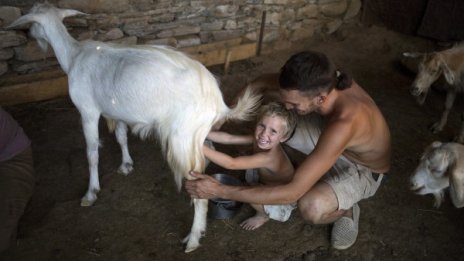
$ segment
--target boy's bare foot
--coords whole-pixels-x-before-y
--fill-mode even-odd
[[[256,215],[252,217],[247,219],[240,224],[241,227],[246,230],[254,230],[258,228],[268,221],[269,219],[269,217],[267,215],[257,214]]]

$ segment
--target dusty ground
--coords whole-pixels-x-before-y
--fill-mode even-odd
[[[181,240],[189,231],[194,214],[185,191],[177,192],[172,175],[163,160],[155,141],[141,141],[136,137],[130,136],[130,148],[136,169],[130,176],[122,176],[116,172],[120,162],[120,151],[114,136],[109,134],[102,122],[100,133],[103,146],[100,150],[100,178],[102,189],[95,205],[87,208],[79,207],[79,201],[87,188],[88,172],[84,141],[79,114],[68,99],[64,99],[5,108],[16,117],[32,140],[37,174],[37,186],[30,206],[20,224],[18,247],[8,260],[254,260],[464,260],[464,211],[453,207],[448,196],[440,209],[434,209],[432,196],[415,196],[408,188],[408,180],[425,146],[434,140],[450,141],[459,126],[459,115],[454,111],[450,116],[450,122],[442,133],[433,136],[428,130],[428,126],[439,118],[444,94],[437,91],[431,93],[424,107],[418,107],[407,89],[414,77],[398,66],[397,59],[402,51],[433,49],[433,45],[427,41],[398,34],[379,27],[364,27],[353,25],[330,37],[317,37],[302,44],[301,49],[313,49],[326,52],[342,67],[350,69],[356,79],[372,96],[383,112],[391,128],[393,139],[393,165],[388,179],[372,199],[361,202],[360,230],[357,243],[346,251],[337,251],[330,248],[328,237],[331,226],[306,224],[297,211],[287,223],[270,222],[256,231],[244,231],[237,225],[253,213],[246,205],[234,219],[225,221],[209,219],[206,236],[202,240],[202,247],[190,254],[184,254]],[[264,72],[276,72],[290,55],[299,48],[275,53],[232,64],[230,75],[221,77],[225,99],[230,98],[246,81]],[[228,131],[246,131],[246,126],[227,125]],[[221,68],[211,68],[217,75],[222,76]],[[217,171],[211,166],[209,172]],[[230,150],[236,154],[240,150]]]

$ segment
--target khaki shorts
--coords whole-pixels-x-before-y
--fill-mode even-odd
[[[375,194],[380,185],[383,175],[379,173],[378,178],[373,178],[371,170],[363,166],[353,163],[342,155],[336,162],[334,166],[320,180],[330,185],[338,199],[338,209],[349,209],[356,203],[362,199],[369,198]],[[315,114],[311,114],[300,117],[298,121],[297,126],[293,135],[285,144],[303,153],[308,154],[314,149],[322,130],[325,125],[322,116]]]
[[[297,203],[292,203],[294,204],[271,205],[263,205],[264,210],[265,212],[269,217],[269,218],[274,220],[283,222],[287,221],[290,217],[293,210],[297,207]],[[255,185],[259,183],[259,176],[258,169],[248,169],[245,174],[245,178],[248,184]]]
[[[383,178],[383,174],[378,174],[374,176],[370,170],[360,165],[354,165],[357,167],[350,167],[340,172],[335,171],[332,168],[321,180],[331,186],[338,200],[338,209],[349,209],[356,203],[363,199],[366,199],[374,195],[379,187]]]

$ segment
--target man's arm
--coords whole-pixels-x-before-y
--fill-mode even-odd
[[[207,137],[210,140],[217,143],[226,144],[252,144],[253,142],[253,136],[249,135],[235,135],[220,131],[210,131]]]
[[[227,169],[236,170],[241,170],[259,168],[269,166],[272,160],[264,153],[259,153],[248,156],[241,156],[234,158],[226,154],[212,149],[207,146],[203,146],[203,150],[206,157],[213,162],[218,165]]]
[[[351,140],[353,135],[352,121],[339,121],[336,123],[330,123],[320,137],[318,143],[315,148],[307,157],[297,169],[291,182],[283,185],[273,186],[228,186],[220,184],[210,177],[196,173],[190,174],[199,179],[186,182],[186,188],[193,198],[210,198],[219,197],[248,203],[261,204],[285,204],[292,203],[298,200],[316,184],[319,180],[335,163]]]

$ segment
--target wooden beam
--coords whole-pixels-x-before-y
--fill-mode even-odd
[[[62,76],[64,77],[55,78],[27,83],[23,83],[0,87],[0,105],[4,106],[8,105],[12,105],[30,102],[34,102],[56,98],[68,95],[68,86],[67,88],[68,81],[66,76]]]
[[[216,50],[198,54],[192,54],[191,56],[196,59],[202,63],[206,66],[210,66],[215,65],[222,64],[226,61],[227,53],[230,52],[231,54],[230,61],[236,61],[246,59],[255,56],[256,52],[256,43],[247,43],[249,44],[244,44],[224,49]]]
[[[180,48],[179,50],[189,54],[198,54],[216,50],[221,49],[226,49],[231,47],[240,45],[242,42],[242,38],[235,38],[227,40],[219,41],[218,41],[210,43],[199,45],[188,47]]]

